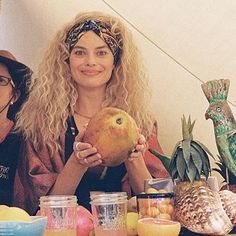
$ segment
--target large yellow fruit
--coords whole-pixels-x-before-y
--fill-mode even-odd
[[[139,135],[137,126],[135,120],[126,112],[120,109],[111,107],[106,107],[101,110],[92,117],[88,125],[84,136],[83,141],[91,144],[96,147],[98,151],[102,157],[103,165],[108,166],[115,166],[120,164],[126,160],[128,156],[135,146],[137,144]]]
[[[137,231],[139,236],[178,236],[180,232],[181,227],[180,223],[176,221],[166,220],[157,219],[151,218],[144,218],[139,220],[138,219],[137,227]]]
[[[9,208],[7,205],[0,205],[0,211],[4,209]]]
[[[130,236],[136,236],[137,234],[137,226],[138,218],[139,216],[137,212],[128,212],[127,215],[127,235]]]
[[[27,212],[20,208],[16,207],[6,207],[1,210],[0,211],[0,221],[24,221],[29,222],[31,221],[31,217],[30,216]]]

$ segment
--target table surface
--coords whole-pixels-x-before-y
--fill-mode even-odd
[[[178,236],[201,236],[199,235],[203,236],[203,234],[200,234],[194,233],[186,229],[182,229],[180,235]],[[236,236],[236,227],[234,227],[234,229],[230,232],[229,236]]]

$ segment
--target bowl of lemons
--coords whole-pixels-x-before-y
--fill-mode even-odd
[[[0,235],[19,236],[43,236],[43,235],[45,231],[47,221],[47,217],[37,216],[31,216],[24,210],[20,208],[16,207],[9,207],[4,205],[0,205]]]

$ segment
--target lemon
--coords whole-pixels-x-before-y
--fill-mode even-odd
[[[137,200],[136,196],[133,197],[128,200],[128,203],[127,208],[128,212],[137,212]]]
[[[128,212],[127,215],[127,235],[129,236],[133,236],[137,235],[137,226],[138,218],[139,216],[137,212]]]
[[[29,214],[24,210],[20,208],[16,207],[6,207],[1,210],[0,211],[0,221],[23,221],[30,222],[31,220],[31,218]]]

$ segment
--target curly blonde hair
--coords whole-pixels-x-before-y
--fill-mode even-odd
[[[109,83],[106,89],[106,96],[102,107],[111,106],[126,110],[136,121],[138,126],[146,138],[151,134],[154,122],[148,106],[150,102],[150,92],[148,88],[148,82],[144,67],[141,63],[139,52],[133,40],[131,33],[118,18],[98,12],[85,12],[87,13],[78,14],[73,21],[63,27],[55,36],[48,48],[38,70],[37,76],[32,78],[29,98],[17,115],[18,119],[16,127],[22,131],[26,140],[30,140],[37,151],[41,146],[46,144],[52,154],[56,151],[61,150],[60,135],[67,130],[66,121],[69,115],[74,113],[74,107],[78,98],[78,94],[67,61],[69,57],[69,52],[65,42],[68,31],[77,23],[87,20],[94,20],[104,22],[111,26],[111,31],[115,32],[120,31],[122,48],[119,60],[114,69]]]

